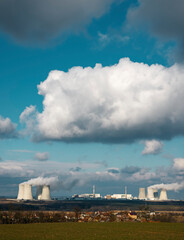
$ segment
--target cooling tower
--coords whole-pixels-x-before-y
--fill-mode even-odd
[[[146,199],[145,190],[145,188],[139,188],[139,197],[137,198],[142,199]]]
[[[157,200],[159,199],[158,189],[153,189],[153,191],[154,199]]]
[[[149,187],[147,189],[147,199],[152,200],[154,200],[154,191],[153,193],[154,189]]]
[[[42,193],[41,200],[51,200],[50,193],[50,186],[48,185],[44,185],[42,189]]]
[[[42,190],[43,186],[39,185],[37,187],[36,198],[37,200],[41,200],[42,194]]]
[[[161,189],[160,196],[160,200],[168,200],[167,196],[167,192],[166,189]]]
[[[24,194],[23,199],[26,200],[32,200],[33,199],[31,185],[29,184],[24,184]]]
[[[24,184],[19,184],[19,189],[17,199],[20,199],[18,200],[23,199],[24,199]]]

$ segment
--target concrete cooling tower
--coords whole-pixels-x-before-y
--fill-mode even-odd
[[[139,197],[138,198],[142,200],[145,199],[146,199],[145,190],[145,188],[139,188]]]
[[[29,184],[24,184],[24,194],[23,199],[26,200],[33,200],[32,192],[31,185]]]
[[[166,189],[161,189],[160,196],[160,200],[168,200],[167,193]]]
[[[158,189],[153,189],[153,191],[154,199],[157,200],[159,199]]]
[[[50,186],[48,185],[44,185],[42,189],[41,201],[42,200],[51,200],[50,191]]]
[[[24,199],[24,184],[19,184],[19,189],[17,199],[19,200]]]
[[[147,189],[147,199],[152,200],[154,200],[154,189],[149,187]]]
[[[42,194],[42,192],[43,186],[39,185],[37,187],[36,198],[37,200],[41,200]]]

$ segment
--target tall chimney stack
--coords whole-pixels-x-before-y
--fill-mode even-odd
[[[93,198],[95,198],[95,185],[93,185]]]
[[[125,186],[125,197],[127,200],[127,186]]]

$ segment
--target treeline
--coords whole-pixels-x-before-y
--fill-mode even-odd
[[[16,212],[1,212],[0,215],[0,224],[18,224],[35,223],[39,223],[58,222],[73,222],[77,221],[77,218],[74,213],[72,217],[66,218],[65,214],[63,213],[55,213],[37,212],[26,212],[18,211]]]

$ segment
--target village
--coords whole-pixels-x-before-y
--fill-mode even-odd
[[[0,224],[7,224],[30,223],[54,222],[184,222],[184,212],[154,212],[148,210],[132,211],[121,211],[117,210],[109,211],[99,211],[91,212],[85,211],[81,211],[77,208],[72,211],[65,212],[61,211],[4,211],[0,213]]]

